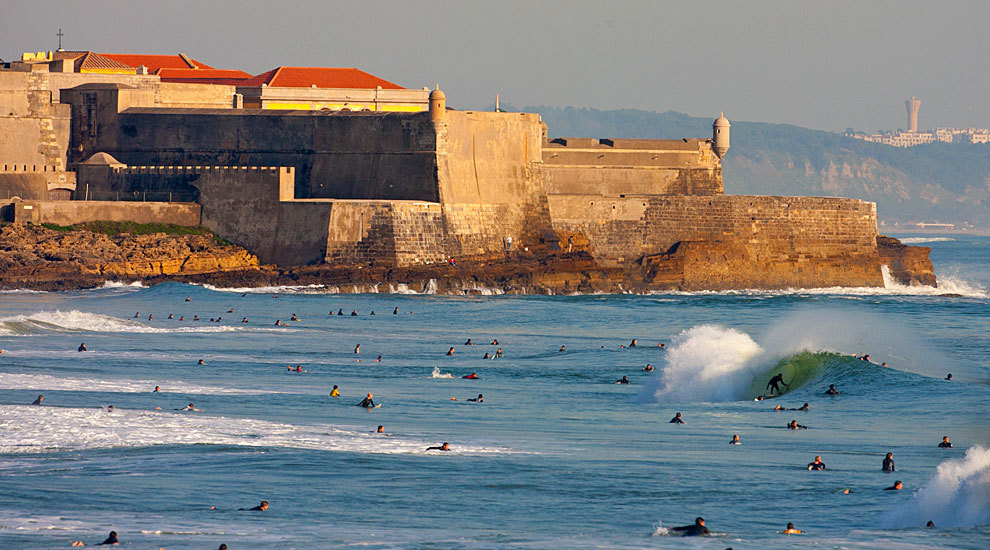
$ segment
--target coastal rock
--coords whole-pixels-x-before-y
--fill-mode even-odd
[[[918,285],[937,286],[933,266],[929,256],[930,247],[909,246],[903,244],[897,239],[881,235],[877,237],[877,244],[882,263],[888,266],[891,277],[897,282],[907,285]]]

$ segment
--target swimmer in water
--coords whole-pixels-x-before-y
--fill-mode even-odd
[[[484,402],[483,395],[484,394],[478,394],[478,398],[470,398],[466,400],[470,402],[475,402],[482,403]]]
[[[776,405],[773,409],[773,410],[778,411],[784,411],[788,410],[788,409],[781,405]]]
[[[375,362],[381,362],[382,360],[382,356],[380,355],[376,358]]]
[[[952,374],[950,373],[948,373],[945,379],[946,380],[951,381],[952,379]]]
[[[735,434],[730,442],[730,444],[735,445],[740,445],[741,443],[740,439],[738,434]]]
[[[87,350],[85,343],[81,343],[77,349],[77,352],[86,352]]]
[[[186,297],[185,300],[185,302],[189,302],[192,300],[188,297]]]
[[[787,426],[788,429],[794,430],[803,429],[807,429],[807,426],[802,425],[798,424],[796,420],[792,420]]]
[[[341,307],[338,311],[337,314],[339,316],[343,316],[344,314]]]
[[[827,468],[824,463],[821,459],[821,456],[816,456],[813,462],[807,465],[807,469],[810,471],[823,471]]]
[[[927,528],[934,528],[935,526],[934,522],[930,520],[929,520],[926,525]]]
[[[802,531],[795,528],[793,523],[792,522],[788,522],[783,534],[800,534],[804,533]]]
[[[398,314],[398,307],[396,306],[391,314],[396,315]]]
[[[684,536],[703,536],[708,535],[712,532],[705,526],[705,520],[701,517],[697,517],[693,525],[681,526],[670,528],[670,531],[675,532]]]
[[[454,347],[450,347],[450,348],[446,354],[448,356],[453,356],[454,354]]]
[[[134,318],[139,318],[140,316],[140,312],[136,312]]]
[[[193,321],[198,321],[200,320],[198,316],[199,315],[194,315]]]
[[[669,423],[680,424],[685,424],[685,423],[682,418],[682,414],[678,411],[673,418],[669,421]]]
[[[245,317],[244,317],[241,322],[244,323],[248,323],[248,319]]]
[[[153,320],[153,314],[149,314],[148,321]]]
[[[360,344],[357,344],[354,350],[354,354],[360,354]]]
[[[623,374],[622,378],[616,381],[615,384],[630,384],[630,382],[625,374],[624,376]]]
[[[471,339],[472,338],[468,338],[464,345],[467,346],[469,346],[474,345]]]
[[[300,321],[300,319],[295,315],[297,314],[293,313],[290,319],[290,321]]]
[[[205,365],[205,363],[203,359],[201,359],[198,361],[198,365]]]
[[[775,391],[779,394],[780,390],[778,384],[782,384],[785,386],[789,387],[789,385],[783,382],[783,377],[782,373],[778,373],[778,374],[771,378],[766,387],[768,389],[770,389],[770,395],[773,396]]]
[[[802,406],[798,408],[792,409],[790,410],[799,411],[808,411],[809,409],[809,403],[805,402]]]
[[[494,345],[495,346],[499,345],[499,343],[497,339],[493,339],[493,340],[490,345]]]
[[[475,379],[479,379],[478,375],[476,373],[472,373],[468,375],[462,377],[462,379],[471,379],[471,380]]]
[[[116,410],[115,409],[114,405],[108,405],[107,410],[108,413],[112,413]]]
[[[233,313],[236,311],[232,308],[228,310],[227,313]]]
[[[835,388],[834,384],[830,384],[829,389],[824,392],[827,395],[838,395],[840,392]]]
[[[198,412],[204,412],[202,411],[204,410],[195,408],[194,403],[190,403],[185,407],[177,410],[183,411]]]
[[[665,344],[663,343],[658,343],[658,347],[662,349],[665,348]]]
[[[184,316],[180,316],[180,320],[179,318],[180,321],[184,321]]]
[[[279,321],[281,320],[277,320],[274,326],[282,326],[281,322]]]
[[[641,370],[645,372],[650,372],[656,369],[649,364],[648,364]]]
[[[883,460],[882,465],[882,471],[890,473],[896,471],[892,452],[888,452]]]
[[[449,443],[445,442],[442,445],[438,446],[433,446],[426,448],[426,451],[434,450],[443,451],[450,451]]]
[[[952,448],[952,444],[950,441],[948,436],[944,436],[942,441],[938,445],[939,448]]]
[[[297,367],[293,370],[296,372],[303,372],[303,368],[302,370],[301,365],[297,365]]]
[[[153,391],[153,393],[160,393],[160,386],[156,385]]]
[[[501,358],[503,357],[503,353],[501,348],[496,349],[495,358]]]
[[[384,433],[384,427],[383,425],[379,425],[377,428],[376,433]]]
[[[168,317],[168,319],[172,320],[173,318],[174,320],[174,314],[170,313]]]
[[[239,511],[265,511],[269,508],[269,504],[267,500],[262,500],[259,505],[252,508],[240,508]]]
[[[39,395],[36,400],[35,399],[32,403],[32,405],[41,405],[44,397],[42,396],[44,395]]]
[[[340,392],[338,386],[339,385],[334,385],[330,393],[330,397],[334,397],[335,398],[340,396]]]
[[[373,394],[369,392],[365,398],[357,405],[368,409],[374,408],[376,406],[373,400]]]
[[[628,347],[633,348],[637,346],[637,339],[633,338],[631,342]]]
[[[903,486],[903,485],[902,481],[898,480],[896,481],[895,481],[893,485],[884,489],[886,491],[890,490],[893,491],[898,491],[902,490]]]
[[[358,316],[358,314],[356,310],[352,310],[351,314],[349,315],[354,316]]]
[[[565,352],[566,350],[565,351],[565,347],[566,346],[562,345],[559,350],[559,352]]]
[[[98,545],[119,545],[118,536],[116,531],[110,531],[109,536],[102,542]]]

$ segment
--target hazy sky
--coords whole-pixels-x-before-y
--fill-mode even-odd
[[[380,0],[352,2],[306,1],[114,0],[33,1],[5,0],[0,6],[0,58],[10,60],[24,51],[55,49],[57,28],[63,27],[65,48],[120,53],[185,53],[215,67],[241,69],[253,74],[281,65],[357,67],[407,87],[441,84],[452,107],[481,108],[493,103],[495,94],[515,106],[534,105],[672,110],[713,118],[722,109],[730,119],[787,123],[830,130],[906,127],[904,100],[914,94],[923,100],[919,126],[990,126],[990,1],[712,1],[680,2],[640,1],[400,1]]]

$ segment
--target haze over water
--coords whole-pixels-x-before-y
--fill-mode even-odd
[[[990,398],[990,238],[926,239],[943,287],[938,292],[908,288],[590,296],[468,296],[327,294],[320,288],[224,291],[189,285],[121,286],[71,293],[6,292],[0,295],[0,468],[4,501],[0,508],[0,548],[62,548],[79,539],[91,547],[113,529],[132,548],[321,548],[655,548],[928,547],[984,548],[990,529],[990,434],[986,418]],[[667,536],[666,527],[689,524],[700,514],[718,537],[692,540]],[[775,371],[793,385],[780,399],[752,401]],[[354,405],[369,391],[383,407],[369,411]],[[894,452],[896,474],[879,471],[885,452]],[[798,538],[776,534],[790,521],[806,532]],[[829,467],[822,473],[805,469],[818,454]],[[272,504],[267,512],[244,512],[264,498]],[[810,411],[774,412],[773,405],[797,408],[808,401]],[[793,432],[783,427],[791,418],[810,428]],[[883,491],[897,479],[905,482],[903,491]],[[822,393],[831,383],[843,393],[832,398]],[[449,441],[450,453],[424,450]],[[191,402],[204,412],[176,411]],[[955,448],[936,448],[946,434]],[[301,365],[305,373],[287,373],[286,365]],[[333,384],[340,385],[341,398],[328,397]],[[679,411],[687,424],[667,423]],[[499,347],[501,359],[481,359]],[[28,405],[44,393],[44,406]],[[870,354],[872,364],[850,356]],[[743,445],[727,444],[738,433]],[[481,393],[485,403],[466,402]],[[387,435],[371,433],[381,423]]]

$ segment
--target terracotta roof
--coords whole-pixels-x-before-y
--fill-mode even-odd
[[[105,70],[109,69],[116,70],[125,70],[132,69],[135,67],[123,63],[117,60],[92,52],[85,52],[81,57],[75,58],[74,67],[76,71],[84,69],[98,69]]]
[[[253,87],[265,84],[272,87],[301,87],[308,88],[314,85],[320,88],[376,89],[379,85],[384,89],[405,89],[400,86],[355,68],[286,67],[278,67],[238,84],[245,87]]]
[[[211,84],[237,85],[246,80],[251,78],[251,74],[238,70],[208,69],[194,69],[184,68],[180,69],[172,68],[161,68],[151,73],[159,76],[162,82],[196,83]]]
[[[214,69],[212,67],[193,59],[179,55],[114,54],[103,53],[99,55],[119,62],[129,67],[138,67],[143,65],[148,68],[149,72],[153,72],[161,68],[188,69],[196,68],[203,69]]]

